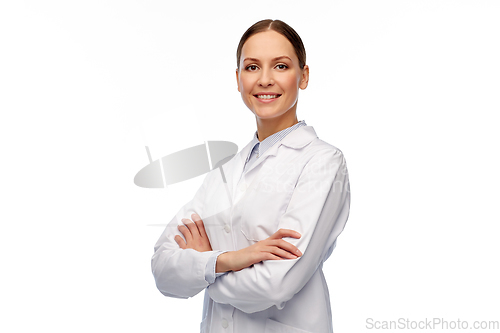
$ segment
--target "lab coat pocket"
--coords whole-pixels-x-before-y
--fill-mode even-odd
[[[295,185],[295,181],[294,177],[276,177],[276,175],[267,175],[255,180],[247,190],[242,201],[244,201],[244,206],[241,224],[241,231],[248,240],[255,241],[260,241],[269,237],[278,230],[280,217],[285,213],[293,192]]]
[[[279,322],[268,318],[266,321],[264,333],[312,333],[312,332],[300,329],[287,325],[283,324]]]

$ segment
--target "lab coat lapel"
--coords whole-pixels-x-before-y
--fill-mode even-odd
[[[253,165],[248,168],[245,174],[247,175],[251,173],[256,167],[264,161],[270,156],[275,156],[277,152],[277,149],[279,145],[279,143],[268,149],[264,155],[261,155],[261,157],[257,159],[257,160]]]
[[[247,171],[246,174],[250,174],[258,165],[264,162],[267,158],[271,156],[275,156],[278,152],[279,146],[284,145],[291,148],[298,149],[302,148],[308,144],[314,139],[318,137],[317,136],[312,126],[303,126],[295,130],[290,133],[284,138],[266,151],[266,153],[259,158]],[[248,156],[248,151],[247,153],[245,156]]]
[[[299,149],[304,147],[317,138],[317,136],[312,126],[302,126],[288,134],[288,135],[272,147],[267,150],[265,154],[260,157],[246,172],[246,175],[252,176],[249,174],[259,165],[265,161],[268,157],[277,155],[278,150],[281,145],[284,145],[290,148]],[[242,177],[246,159],[250,151],[252,142],[249,142],[235,157],[235,161],[230,172],[232,172],[231,183],[229,186],[233,200],[233,205],[235,202],[235,194],[237,190],[237,187]]]
[[[250,141],[240,152],[240,153],[235,156],[235,162],[231,171],[232,172],[231,183],[229,187],[231,190],[231,196],[234,200],[234,194],[236,190],[236,188],[241,176],[244,168],[246,158],[248,155],[251,147],[251,143]]]

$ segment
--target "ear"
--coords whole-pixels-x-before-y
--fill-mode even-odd
[[[240,89],[239,80],[239,76],[238,67],[236,70],[236,76],[238,91],[241,92]]]
[[[309,69],[308,65],[304,65],[304,67],[302,71],[302,76],[299,83],[299,88],[304,89],[308,86],[309,76]]]

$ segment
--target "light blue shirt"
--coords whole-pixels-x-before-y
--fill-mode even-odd
[[[252,146],[253,146],[245,162],[243,174],[257,161],[257,159],[261,156],[270,148],[280,141],[290,133],[294,130],[298,128],[303,126],[307,126],[304,119],[296,124],[291,126],[276,133],[268,137],[262,141],[259,141],[257,131],[255,133],[252,141],[251,142]],[[205,280],[210,284],[214,283],[216,278],[228,272],[217,273],[215,272],[217,256],[228,251],[214,251],[213,255],[209,259],[206,266],[205,275]]]

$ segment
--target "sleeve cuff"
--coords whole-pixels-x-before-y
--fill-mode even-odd
[[[228,272],[216,273],[215,271],[216,265],[216,261],[218,256],[223,253],[227,252],[229,251],[224,251],[220,250],[218,251],[214,251],[214,252],[209,258],[206,265],[205,272],[205,280],[210,284],[214,283],[216,278],[227,273]]]

